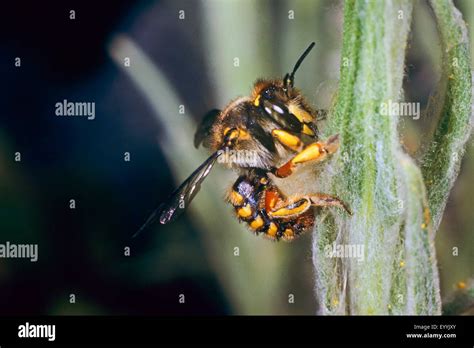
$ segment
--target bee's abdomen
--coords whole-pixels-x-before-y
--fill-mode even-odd
[[[274,186],[268,186],[268,179],[264,178],[252,178],[248,176],[240,176],[237,180],[229,192],[228,199],[230,203],[234,206],[235,212],[239,220],[244,221],[252,231],[258,234],[262,233],[267,237],[274,240],[282,240],[290,241],[300,234],[313,226],[314,220],[313,210],[309,210],[301,215],[288,219],[278,219],[270,217],[266,212],[265,195],[269,192],[278,192]]]

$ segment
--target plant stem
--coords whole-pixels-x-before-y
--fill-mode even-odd
[[[316,276],[316,292],[320,314],[385,314],[394,313],[435,314],[440,312],[439,285],[433,242],[433,235],[426,204],[425,189],[419,170],[410,158],[401,151],[397,131],[398,116],[390,113],[390,104],[401,101],[405,51],[412,13],[412,2],[407,0],[392,1],[345,1],[343,44],[341,59],[341,78],[336,101],[330,114],[325,136],[339,133],[341,141],[339,152],[320,177],[319,186],[329,193],[335,193],[349,205],[354,213],[351,218],[339,211],[327,212],[318,215],[314,233],[313,254]],[[343,246],[362,246],[364,251],[363,260],[359,257],[330,257],[327,252],[327,245],[333,243]],[[415,274],[413,265],[421,269],[420,274]]]
[[[454,6],[451,0],[430,1],[436,18],[442,47],[443,57],[443,70],[438,90],[428,107],[430,114],[438,120],[430,138],[431,142],[422,159],[422,172],[427,187],[429,203],[435,230],[439,227],[450,191],[458,175],[467,140],[471,134],[472,126],[470,119],[472,112],[473,97],[472,90],[472,79],[470,63],[469,42],[466,26],[459,11]]]

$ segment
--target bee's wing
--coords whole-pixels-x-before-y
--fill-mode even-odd
[[[212,155],[195,170],[170,196],[167,202],[164,203],[160,210],[159,218],[160,224],[165,224],[175,219],[178,215],[182,213],[195,196],[199,190],[202,182],[207,177],[221,152],[217,151]]]
[[[215,121],[217,117],[220,113],[221,111],[217,109],[213,109],[204,115],[204,116],[201,122],[196,131],[194,139],[194,145],[197,149],[201,143],[210,135],[210,132]]]
[[[191,174],[170,196],[167,201],[161,204],[151,215],[138,231],[135,233],[133,237],[137,235],[153,222],[158,217],[161,224],[165,224],[175,219],[182,213],[198,192],[201,184],[210,172],[217,159],[221,155],[222,151],[216,151]]]

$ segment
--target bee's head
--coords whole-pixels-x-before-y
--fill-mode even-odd
[[[288,98],[287,91],[284,86],[284,80],[266,80],[260,79],[255,82],[254,87],[252,94],[253,106],[257,107],[261,106],[262,100],[266,100],[271,102],[277,100],[284,101]]]
[[[280,82],[279,84],[279,81],[275,82],[269,82],[265,84],[261,87],[260,92],[259,94],[263,97],[268,100],[271,100],[276,98],[279,93],[280,95],[283,91],[284,92]]]
[[[254,90],[254,102],[257,107],[259,104],[259,98],[263,98],[270,101],[276,98],[280,98],[280,100],[285,97],[290,98],[292,91],[294,87],[294,82],[295,74],[304,59],[314,46],[314,42],[312,42],[299,58],[294,67],[291,73],[287,73],[282,79],[269,81],[264,80],[260,80],[255,83]]]

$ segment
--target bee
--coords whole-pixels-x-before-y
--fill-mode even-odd
[[[323,193],[295,194],[287,196],[276,183],[276,179],[292,180],[292,174],[305,164],[324,161],[339,148],[338,134],[330,137],[324,141],[318,139],[317,116],[321,112],[315,112],[309,105],[299,90],[293,86],[295,73],[314,45],[313,41],[298,59],[292,71],[279,79],[260,79],[255,82],[250,96],[240,97],[232,101],[222,110],[212,110],[205,115],[195,134],[194,144],[197,149],[201,144],[210,150],[212,155],[193,172],[171,195],[168,200],[157,208],[137,233],[137,234],[157,218],[161,224],[166,224],[178,217],[190,203],[200,189],[201,184],[208,175],[217,161],[230,152],[233,154],[246,153],[254,156],[235,156],[237,160],[225,161],[227,166],[237,171],[239,176],[227,193],[226,200],[232,205],[238,219],[246,223],[250,230],[257,234],[262,234],[270,239],[290,241],[314,225],[315,216],[313,207],[339,207],[352,214],[347,205],[337,197]]]

